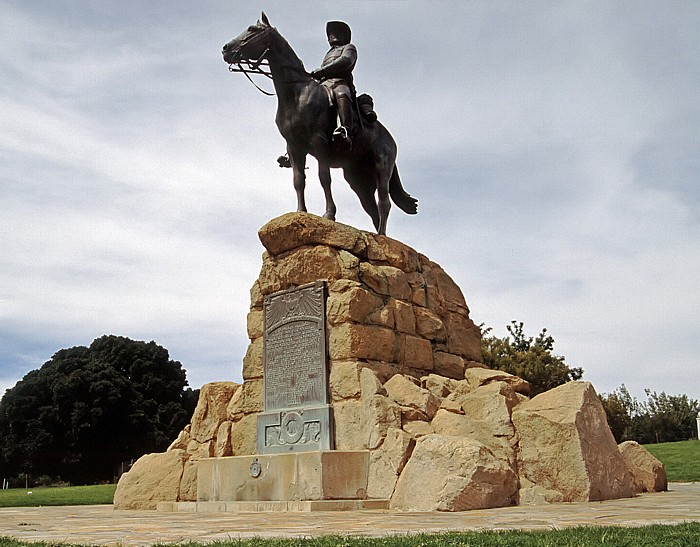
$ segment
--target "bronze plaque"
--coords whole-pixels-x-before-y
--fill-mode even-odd
[[[325,307],[326,293],[325,282],[320,281],[312,284],[266,296],[264,303],[264,368],[265,412],[291,408],[317,406],[328,404]]]

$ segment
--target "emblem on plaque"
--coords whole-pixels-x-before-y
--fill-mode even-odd
[[[256,478],[257,478],[261,475],[262,469],[260,464],[257,458],[255,458],[251,464],[250,467],[250,473],[251,477]]]

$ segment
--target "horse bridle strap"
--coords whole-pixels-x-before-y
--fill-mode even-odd
[[[310,78],[310,74],[304,70],[292,66],[284,67],[292,69],[303,74],[308,79],[287,81],[277,79],[272,75],[271,70],[267,72],[260,67],[266,67],[270,69],[269,61],[265,59],[270,50],[268,38],[265,48],[256,61],[248,59],[242,60],[236,64],[238,68],[234,68],[234,63],[229,64],[229,71],[243,73],[250,82],[262,93],[268,96],[275,96],[274,92],[271,93],[264,90],[255,83],[250,76],[250,74],[259,74],[265,76],[271,80],[289,84],[296,83],[305,83]],[[245,43],[242,46],[256,38],[267,36],[268,30],[250,39]],[[246,65],[245,69],[243,65]]]

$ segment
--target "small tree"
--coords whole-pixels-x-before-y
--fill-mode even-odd
[[[696,434],[696,417],[700,408],[700,403],[686,395],[667,395],[664,391],[659,394],[646,388],[645,390],[648,400],[640,402],[629,393],[624,384],[609,395],[604,394],[600,396],[608,418],[608,422],[617,441],[633,440],[643,444],[678,441],[693,438]]]
[[[522,378],[528,381],[531,387],[531,397],[538,394],[570,381],[581,379],[584,369],[576,367],[569,367],[565,362],[565,357],[554,355],[554,340],[545,327],[536,338],[528,337],[524,334],[523,323],[512,322],[507,327],[510,336],[501,339],[494,336],[483,336],[482,341],[482,357],[484,364],[490,368],[504,371]],[[484,334],[491,333],[490,327],[483,330]]]
[[[636,399],[632,397],[623,383],[618,389],[609,394],[603,393],[599,395],[602,405],[606,413],[609,426],[616,442],[620,443],[626,440],[631,440],[633,436],[633,417],[638,414],[640,406]]]

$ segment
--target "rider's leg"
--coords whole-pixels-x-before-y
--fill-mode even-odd
[[[336,102],[340,119],[341,126],[334,134],[335,138],[340,138],[344,141],[346,141],[346,145],[351,146],[352,122],[352,101],[350,95],[349,90],[336,89]]]

